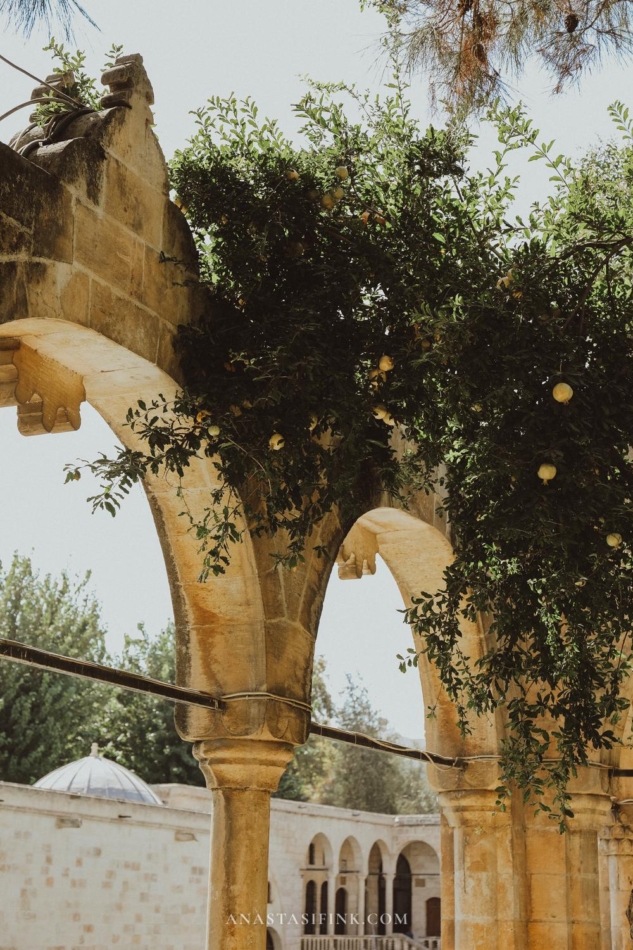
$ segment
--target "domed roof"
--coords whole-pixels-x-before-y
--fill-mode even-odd
[[[97,744],[93,743],[90,755],[61,767],[53,771],[34,783],[34,787],[83,795],[130,801],[144,804],[163,805],[160,800],[147,784],[126,768],[100,755]]]

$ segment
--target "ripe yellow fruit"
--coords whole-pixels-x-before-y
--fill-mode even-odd
[[[564,382],[560,382],[553,387],[552,394],[553,398],[558,402],[564,404],[568,404],[574,394],[573,388],[568,384]]]
[[[340,186],[332,189],[330,193],[335,202],[340,201],[344,197],[345,193],[344,189]]]
[[[349,175],[349,172],[346,166],[338,166],[335,171],[336,175],[343,181],[348,179]]]
[[[324,209],[329,210],[335,205],[335,201],[332,195],[328,193],[322,196],[320,203]]]
[[[372,411],[375,418],[379,420],[384,420],[389,413],[386,407],[381,404],[379,404],[374,407]]]
[[[377,390],[380,384],[386,380],[386,373],[378,369],[372,369],[368,375],[372,389]]]
[[[618,533],[611,533],[607,535],[606,540],[607,545],[614,549],[619,547],[622,543],[622,536]]]
[[[285,439],[283,435],[275,431],[269,440],[269,448],[274,451],[282,449],[285,443]]]
[[[296,170],[292,169],[286,173],[286,175],[287,179],[291,181],[295,181],[299,179],[299,174]]]
[[[316,189],[312,189],[307,192],[307,196],[309,200],[315,201],[319,200],[320,196],[320,192]]]
[[[379,370],[383,372],[388,372],[394,369],[394,362],[391,356],[387,355],[382,355],[379,361]]]
[[[432,345],[430,340],[426,339],[424,339],[421,344],[422,348],[426,350],[430,349]]]
[[[542,463],[538,470],[538,477],[546,484],[556,477],[557,471],[556,467],[551,463]]]
[[[211,425],[208,429],[208,435],[213,438],[219,436],[220,432],[220,427],[216,425]]]

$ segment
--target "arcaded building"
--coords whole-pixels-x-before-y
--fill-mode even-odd
[[[147,786],[138,776],[102,757],[94,747],[91,755],[61,767],[31,787],[0,782],[0,946],[20,950],[139,948],[150,950],[199,950],[204,944],[207,912],[212,796],[208,789],[178,785]],[[334,936],[395,936],[394,947],[440,948],[440,913],[439,815],[390,816],[274,799],[272,805],[266,929],[268,946],[276,950],[299,950],[335,946]],[[360,941],[350,939],[349,946],[360,946]],[[403,936],[413,932],[415,943]]]

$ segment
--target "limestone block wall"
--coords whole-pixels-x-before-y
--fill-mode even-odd
[[[0,782],[0,950],[132,950],[198,950],[205,945],[211,794],[207,789],[173,785],[154,787],[167,807],[92,798]],[[359,862],[358,877],[366,875],[370,850],[376,841],[382,842],[386,871],[394,865],[398,853],[413,840],[439,852],[439,815],[398,817],[276,800],[272,802],[269,912],[280,950],[298,950],[302,929],[299,919],[304,909],[305,880],[314,873],[308,866],[308,847],[315,837],[325,838],[326,876],[337,880],[342,846],[351,836]],[[436,893],[429,877],[424,899]],[[413,925],[422,934],[422,919]]]
[[[103,99],[104,110],[82,115],[66,125],[58,140],[33,148],[33,141],[44,134],[40,128],[13,139],[13,147],[0,143],[0,322],[28,317],[62,319],[89,326],[178,377],[173,345],[177,325],[189,322],[201,306],[193,242],[185,217],[170,200],[166,164],[153,130],[153,92],[139,55],[124,57],[102,77],[111,92]]]
[[[209,816],[201,813],[77,796],[0,783],[0,949],[5,950],[104,950],[112,948],[154,950],[200,950],[204,943],[209,844]]]

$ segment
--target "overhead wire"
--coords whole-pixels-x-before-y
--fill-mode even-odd
[[[312,715],[311,705],[303,701],[266,691],[248,691],[231,693],[218,697],[196,690],[171,684],[128,671],[58,654],[17,641],[0,637],[0,658],[28,666],[105,683],[120,688],[155,696],[163,700],[206,708],[222,712],[233,702],[242,699],[270,699]],[[409,758],[428,762],[440,768],[463,768],[463,759],[451,758],[427,751],[401,745],[334,726],[311,722],[310,734]]]
[[[45,80],[41,80],[40,78],[21,67],[4,56],[0,53],[0,60],[4,62],[11,67],[16,70],[37,82],[42,86],[47,87],[59,97],[78,108],[84,108],[86,104],[77,100],[70,96],[57,86]]]

